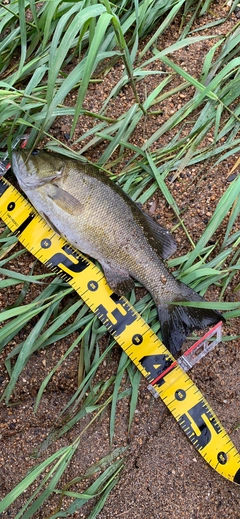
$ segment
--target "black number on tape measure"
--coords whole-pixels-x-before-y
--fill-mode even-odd
[[[59,252],[52,256],[46,263],[46,265],[56,272],[60,274],[62,278],[68,281],[72,279],[71,275],[65,271],[65,267],[72,272],[79,273],[86,269],[89,265],[88,261],[82,258],[74,251],[69,246],[65,245],[61,248],[65,253]],[[73,257],[77,260],[77,263],[73,262],[69,257],[69,255]]]
[[[10,211],[14,210],[15,206],[16,206],[15,202],[10,202],[7,207],[7,210]]]
[[[118,306],[111,312],[110,312],[101,304],[97,307],[96,312],[97,315],[100,319],[105,325],[112,334],[114,336],[118,336],[124,331],[126,327],[132,324],[136,319],[135,315],[131,307],[128,306],[125,301],[122,302],[120,297],[113,293],[110,297]]]
[[[46,249],[50,248],[50,247],[52,243],[50,239],[46,238],[42,240],[40,245],[42,245],[40,246],[44,249]]]
[[[1,197],[8,188],[9,187],[8,184],[5,183],[3,179],[0,179],[0,195]]]
[[[87,286],[89,290],[93,292],[97,290],[99,286],[97,282],[94,280],[90,280],[92,281],[89,281]]]
[[[186,392],[182,389],[180,389],[175,392],[175,396],[176,400],[181,401],[183,401],[186,397]]]
[[[219,452],[217,456],[217,458],[220,464],[224,465],[225,463],[226,465],[227,459],[227,455],[226,453],[222,451],[223,452]]]
[[[16,229],[14,234],[18,236],[19,235],[23,233],[23,232],[28,226],[31,223],[35,216],[35,214],[31,212],[24,222]]]
[[[162,374],[173,362],[174,361],[170,359],[164,354],[160,354],[156,355],[151,355],[142,357],[139,362],[140,362],[142,366],[148,373],[147,377],[146,377],[150,382],[154,380]],[[164,378],[163,378],[162,378],[153,385],[161,386],[164,382]]]
[[[203,448],[210,442],[212,435],[211,431],[208,425],[208,421],[216,432],[218,434],[222,431],[220,426],[206,405],[202,400],[194,406],[188,410],[187,414],[184,414],[180,417],[179,422],[181,426],[197,449]],[[193,426],[197,426],[199,433],[196,433],[194,429],[197,429]]]
[[[133,334],[132,341],[134,345],[140,345],[142,343],[143,339],[142,335],[140,334],[135,334],[134,336]]]

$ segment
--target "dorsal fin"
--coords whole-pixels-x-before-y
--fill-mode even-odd
[[[166,259],[170,257],[176,250],[177,246],[174,238],[168,230],[152,219],[153,218],[143,211],[138,205],[146,224],[146,226],[149,230],[148,238],[152,246],[160,256],[161,258]]]

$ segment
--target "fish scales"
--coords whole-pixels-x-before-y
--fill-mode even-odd
[[[63,236],[75,247],[99,261],[104,271],[108,284],[120,296],[134,287],[134,279],[139,281],[151,294],[157,306],[163,341],[173,355],[177,355],[185,339],[193,329],[202,329],[223,320],[222,315],[215,310],[180,306],[171,303],[190,301],[205,301],[202,297],[189,287],[175,279],[168,271],[163,261],[176,251],[176,243],[171,234],[157,223],[129,198],[125,192],[96,167],[58,154],[35,150],[29,158],[27,151],[21,150],[12,154],[12,166],[20,186],[37,210],[59,234]]]

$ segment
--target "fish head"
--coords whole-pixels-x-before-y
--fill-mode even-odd
[[[65,166],[64,160],[62,159],[60,155],[48,153],[42,150],[35,150],[30,154],[28,150],[12,151],[12,168],[20,186],[24,190],[27,188],[37,188],[56,179],[61,178],[64,172]]]

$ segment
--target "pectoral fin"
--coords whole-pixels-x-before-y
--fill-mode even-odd
[[[83,208],[83,204],[72,195],[66,191],[54,184],[53,184],[49,193],[48,194],[49,198],[50,198],[60,207],[65,211],[70,214],[73,215],[80,212]]]

